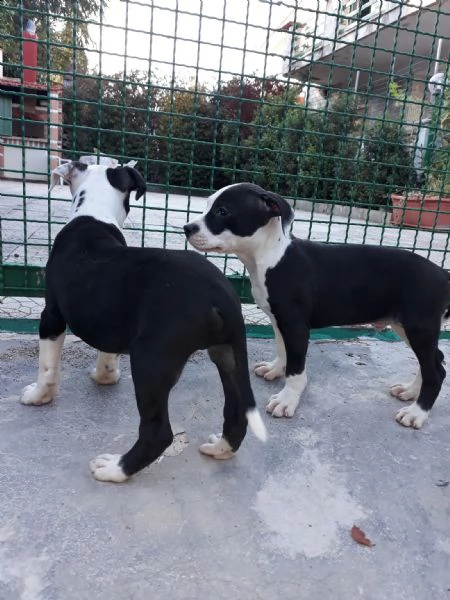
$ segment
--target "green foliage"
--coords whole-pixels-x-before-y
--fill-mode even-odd
[[[361,202],[377,205],[390,205],[390,194],[407,189],[413,184],[415,174],[412,164],[411,154],[408,148],[407,137],[404,127],[399,123],[382,121],[365,130],[364,141],[357,165],[356,177],[361,182],[357,185],[355,200]]]
[[[138,159],[142,162],[155,157],[156,144],[153,133],[155,129],[155,111],[159,91],[149,83],[146,76],[138,72],[133,72],[124,77],[121,73],[108,80],[101,80],[94,77],[76,76],[72,86],[64,89],[63,114],[64,129],[63,147],[71,157],[81,154],[92,154],[95,148],[106,154],[118,157],[125,160]],[[147,176],[154,177],[156,172],[152,170]]]
[[[9,0],[0,0],[0,40],[4,53],[4,75],[12,77],[20,77],[21,71],[21,44],[20,39],[24,23],[28,18],[35,22],[37,35],[40,42],[38,46],[38,66],[50,70],[52,79],[61,79],[61,75],[66,71],[82,73],[87,73],[87,58],[83,47],[90,42],[87,20],[100,10],[100,0],[47,0],[24,0],[20,3],[24,9],[18,10],[17,3]],[[43,72],[38,75],[40,82],[47,82],[47,74]]]
[[[171,90],[167,89],[162,95],[160,101],[160,110],[156,124],[158,155],[162,161],[158,170],[158,181],[172,185],[205,188],[210,188],[212,183],[213,143],[214,132],[213,105],[208,100],[204,89],[200,88],[187,90],[179,89]]]
[[[366,129],[362,141],[361,130],[362,125],[353,94],[334,95],[325,110],[313,110],[298,103],[298,88],[277,87],[271,82],[265,82],[265,88],[259,80],[234,80],[212,92],[200,87],[190,87],[135,72],[126,76],[119,74],[108,80],[79,76],[72,87],[65,90],[64,113],[64,147],[70,156],[93,153],[94,148],[123,160],[135,159],[139,161],[149,180],[155,183],[204,189],[215,189],[236,181],[251,181],[287,196],[346,203],[350,201],[380,205],[389,204],[390,193],[409,186],[413,173],[404,130],[400,124],[383,122]]]
[[[407,96],[406,92],[402,89],[398,83],[394,81],[390,81],[388,85],[389,96],[394,100],[400,102],[405,102],[407,98]]]
[[[239,179],[250,179],[261,186],[277,190],[280,194],[309,198],[345,201],[349,199],[354,161],[357,150],[357,142],[352,136],[356,128],[357,116],[353,99],[348,96],[337,96],[330,104],[328,112],[313,112],[296,103],[296,89],[287,94],[271,98],[261,106],[254,118],[252,133],[245,142],[247,152],[242,161],[244,172],[240,174]]]
[[[290,175],[297,171],[296,156],[291,155],[293,138],[302,129],[305,118],[304,108],[295,103],[294,91],[280,95],[269,95],[264,103],[259,107],[252,124],[251,135],[246,139],[241,164],[244,172],[236,175],[237,180],[250,180],[264,187],[288,194]]]
[[[434,149],[431,152],[431,160],[426,172],[426,186],[431,193],[450,195],[450,98],[450,92],[448,89],[444,96],[442,106],[439,111],[438,132],[436,136]]]
[[[216,121],[215,134],[217,145],[215,157],[216,166],[220,168],[215,172],[214,187],[218,188],[236,181],[240,181],[245,176],[245,172],[241,172],[244,163],[249,161],[249,152],[246,140],[251,137],[254,130],[254,119],[263,102],[268,102],[281,97],[286,93],[286,85],[274,79],[263,79],[256,77],[235,77],[216,89],[212,101],[214,108],[214,117]]]
[[[305,137],[306,155],[301,164],[300,174],[302,178],[303,193],[305,197],[338,202],[346,202],[350,200],[354,184],[355,159],[359,145],[358,136],[359,119],[355,100],[352,94],[340,94],[331,99],[327,112],[316,112],[311,116],[308,135]]]

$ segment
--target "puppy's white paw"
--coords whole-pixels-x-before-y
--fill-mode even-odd
[[[262,361],[255,364],[254,368],[255,374],[267,380],[271,380],[275,379],[284,375],[285,369],[285,365],[282,360],[278,357],[271,361]]]
[[[99,481],[121,483],[128,479],[128,477],[123,471],[119,463],[121,458],[120,454],[106,454],[98,456],[90,462],[90,470],[95,479]]]
[[[403,408],[398,411],[395,418],[397,422],[406,427],[412,427],[416,429],[420,429],[428,417],[428,412],[424,410],[415,402],[408,406]]]
[[[112,385],[116,384],[119,380],[121,374],[120,369],[111,369],[113,370],[102,369],[100,370],[95,367],[90,371],[90,376],[94,382],[100,385]]]
[[[226,439],[219,435],[211,434],[208,439],[208,443],[202,444],[199,449],[200,452],[206,455],[211,456],[217,459],[227,459],[232,458],[234,454],[229,444]]]
[[[43,405],[48,403],[52,401],[54,394],[56,393],[55,386],[49,385],[41,385],[37,383],[32,383],[24,388],[20,400],[21,403],[25,405]]]
[[[292,417],[299,403],[300,395],[288,389],[284,388],[278,394],[272,395],[266,407],[266,411],[276,417]]]
[[[415,400],[418,398],[420,391],[420,387],[421,386],[417,387],[414,382],[409,384],[396,384],[390,387],[390,394],[400,400],[405,401]]]

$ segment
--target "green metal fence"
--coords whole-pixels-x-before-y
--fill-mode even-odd
[[[251,0],[148,0],[144,1],[0,0],[0,295],[6,297],[41,297],[44,289],[43,269],[53,239],[67,218],[69,194],[67,187],[57,187],[50,197],[47,191],[48,173],[62,160],[87,156],[116,158],[120,164],[134,158],[149,184],[145,200],[133,206],[125,235],[131,244],[176,248],[185,247],[182,225],[204,209],[206,196],[213,190],[236,181],[252,181],[292,199],[296,212],[293,232],[304,237],[327,242],[360,242],[406,247],[449,269],[450,185],[450,94],[446,91],[450,43],[450,1],[322,0],[318,2]],[[245,304],[253,302],[245,272],[236,257],[209,256],[232,279]],[[264,322],[253,306],[245,312],[249,322]]]

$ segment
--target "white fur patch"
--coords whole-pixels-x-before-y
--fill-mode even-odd
[[[193,247],[202,252],[227,252],[227,246],[231,243],[235,236],[232,235],[229,231],[225,231],[217,236],[213,235],[209,229],[205,226],[204,216],[201,216],[200,218],[189,223],[189,225],[196,224],[199,228],[197,232],[189,236],[189,242]]]
[[[207,202],[206,208],[202,216],[204,216],[210,209],[217,198],[221,195],[227,190],[236,186],[241,185],[240,183],[234,183],[219,189],[210,196],[208,197]]]
[[[66,333],[64,332],[54,340],[46,339],[39,341],[39,366],[38,377],[36,382],[25,387],[20,400],[22,404],[29,405],[41,405],[49,403],[57,393],[60,380],[60,364],[61,354]]]
[[[280,377],[284,375],[285,369],[285,365],[278,356],[272,361],[261,361],[255,364],[254,370],[257,375],[264,378],[266,380],[273,380]]]
[[[72,205],[71,213],[69,221],[80,216],[90,216],[100,221],[114,225],[120,228],[123,224],[127,215],[124,206],[124,200],[125,194],[111,185],[108,180],[106,174],[107,166],[101,165],[89,165],[87,170],[81,173],[79,178],[80,182],[76,189],[71,189],[72,194],[74,195],[84,191],[84,199],[80,207],[75,201]]]
[[[121,458],[121,454],[104,454],[97,457],[90,462],[90,470],[95,479],[99,481],[121,483],[128,479],[128,476],[123,472],[122,468],[119,464]]]
[[[391,395],[399,399],[404,401],[417,400],[421,389],[422,383],[422,378],[420,369],[414,380],[408,384],[396,384],[390,387],[390,391]]]
[[[116,384],[120,378],[120,371],[119,367],[120,357],[118,354],[114,354],[98,352],[96,365],[90,373],[91,378],[99,385],[109,385]]]
[[[263,421],[259,412],[257,408],[252,408],[247,411],[246,415],[249,427],[257,438],[261,441],[265,442],[267,439],[267,431]]]
[[[413,402],[412,404],[399,410],[395,418],[397,422],[406,427],[412,427],[416,429],[420,429],[424,423],[428,418],[428,412],[422,409],[417,403],[418,402]]]
[[[409,346],[410,346],[409,341],[407,337],[404,329],[402,325],[398,323],[394,322],[391,322],[390,324],[392,328],[399,337]]]
[[[255,373],[267,380],[271,380],[283,376],[285,372],[286,362],[286,352],[284,342],[281,334],[277,326],[276,321],[269,310],[268,314],[271,320],[271,323],[274,330],[277,349],[277,357],[272,361],[261,361],[255,365]]]
[[[285,386],[279,393],[272,396],[265,410],[270,413],[275,417],[292,417],[294,414],[307,383],[306,371],[302,371],[304,372],[298,375],[293,375],[286,378]]]
[[[213,457],[217,459],[227,459],[232,458],[234,454],[229,444],[226,439],[219,435],[211,434],[208,439],[208,443],[202,444],[199,449],[200,452],[206,455]]]
[[[70,217],[69,221],[80,216],[90,216],[100,221],[122,227],[127,215],[124,205],[125,194],[111,185],[108,180],[106,172],[108,168],[112,168],[114,163],[106,164],[89,164],[86,170],[78,170],[73,164],[69,163],[56,168],[52,173],[51,183],[51,190],[61,175],[69,183],[72,196],[76,201],[72,202]],[[83,194],[82,202],[79,202]]]
[[[199,231],[189,237],[189,243],[198,250],[204,252],[209,252],[213,251],[220,252],[227,252],[226,244],[229,237],[228,244],[234,236],[229,231],[225,231],[218,236],[214,236],[206,226],[205,223],[205,217],[218,197],[228,189],[241,184],[231,184],[218,190],[210,196],[207,200],[206,208],[200,217],[190,222],[189,225],[197,224]]]

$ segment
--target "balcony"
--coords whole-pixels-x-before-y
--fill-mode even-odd
[[[443,38],[441,58],[445,59],[450,53],[450,40],[448,36],[450,29],[450,0],[439,2],[423,0],[419,10],[419,0],[410,0],[407,5],[397,1],[368,0],[363,3],[352,0],[342,4],[339,13],[333,2],[327,3],[332,6],[318,16],[316,25],[316,13],[308,13],[310,22],[294,39],[291,52],[287,50],[283,68],[283,75],[340,88],[348,87],[353,77],[353,72],[360,71],[360,85],[368,81],[370,71],[377,78],[391,74],[393,70],[408,77],[428,77],[432,74],[431,63],[436,55],[437,39]]]

